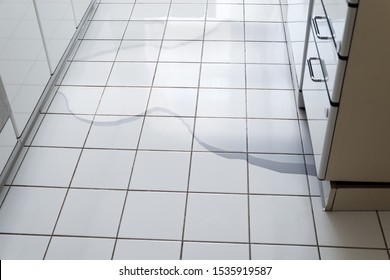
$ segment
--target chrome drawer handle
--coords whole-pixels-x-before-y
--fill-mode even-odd
[[[328,80],[328,73],[326,69],[324,61],[322,59],[315,57],[310,57],[307,61],[308,68],[310,76],[313,82],[324,82]],[[324,78],[316,78],[314,74],[312,63],[312,61],[319,61],[323,74]]]
[[[314,16],[312,20],[313,26],[315,30],[316,36],[320,39],[332,39],[336,36],[335,35],[334,29],[330,20],[325,16]],[[325,35],[321,35],[318,24],[318,20],[325,20],[329,23],[331,35],[329,36]]]

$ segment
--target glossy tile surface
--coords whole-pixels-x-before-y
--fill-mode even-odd
[[[259,196],[250,196],[251,214],[250,212],[251,226],[251,238],[253,242],[265,243],[290,244],[315,245],[316,243],[313,220],[311,210],[310,198],[304,197]],[[267,214],[272,212],[272,216]]]
[[[187,213],[184,237],[185,240],[203,241],[248,242],[248,212],[247,197],[243,195],[209,194],[190,194],[188,200]]]
[[[63,201],[65,197],[66,189],[40,188],[12,187],[7,195],[7,199],[3,204],[0,210],[0,232],[7,233],[15,233],[46,234],[51,234],[61,207]]]
[[[117,232],[120,220],[120,215],[123,205],[125,196],[125,192],[121,191],[93,190],[86,190],[74,189],[69,191],[64,205],[62,210],[54,233],[59,235],[101,237],[115,237]]]
[[[252,258],[255,260],[315,260],[319,259],[318,252],[317,248],[313,246],[287,246],[279,245],[275,246],[269,245],[252,245]]]
[[[64,187],[68,187],[77,163],[81,151],[80,149],[56,148],[49,148],[31,147],[28,151],[12,184],[19,185],[45,186]]]
[[[48,260],[67,260],[71,259],[78,260],[101,260],[110,259],[111,257],[115,241],[114,239],[91,238],[63,237],[55,237],[51,240],[45,259]]]
[[[384,240],[383,240],[378,219],[376,213],[371,211],[341,212],[323,212],[320,198],[315,198],[313,201],[313,207],[317,230],[319,243],[320,245],[335,246],[352,247],[385,248]]]
[[[287,7],[277,0],[99,0],[91,18],[87,20],[60,77],[49,91],[49,96],[0,196],[0,259],[47,259],[190,260],[217,259],[223,260],[270,259],[304,260],[312,259],[389,259],[390,217],[388,211],[324,212],[321,203],[322,182],[317,179],[306,117],[302,110],[298,110],[288,55],[282,9]],[[44,77],[48,72],[40,47],[32,42],[22,54],[33,61],[5,60],[26,45],[18,38],[40,38],[37,26],[2,21],[0,25],[0,64],[10,69],[1,75],[11,82],[12,100],[24,108],[25,101],[39,97]],[[56,29],[45,21],[44,28],[56,36],[67,33],[67,28]],[[17,38],[13,48],[4,42],[14,31]],[[293,49],[302,48],[298,37],[292,37]],[[20,16],[25,11],[19,2],[13,14]],[[292,23],[293,28],[301,28],[304,20]],[[19,89],[18,84],[26,81],[29,85]],[[17,123],[27,121],[20,113]],[[300,19],[298,10],[293,20]],[[63,46],[59,43],[55,53]]]
[[[50,237],[48,236],[37,236],[15,235],[6,235],[0,234],[0,245],[2,249],[0,252],[1,259],[14,260],[42,260],[44,256]]]
[[[84,149],[80,158],[77,169],[72,182],[71,187],[97,188],[110,189],[127,189],[129,182],[130,175],[128,171],[132,168],[134,157],[134,151],[112,150],[106,150]]]
[[[131,182],[130,189],[155,190],[182,191],[186,191],[187,187],[188,176],[190,160],[190,153],[186,152],[168,152],[146,151],[140,151],[137,155]]]
[[[209,153],[197,152],[193,154],[192,159],[190,183],[190,191],[211,192],[234,193],[247,193],[247,170],[246,155],[237,153],[223,154],[225,153]]]
[[[134,116],[96,116],[93,122],[86,142],[84,147],[93,148],[101,148],[124,149],[135,149],[138,143],[140,132],[142,124],[142,118]]]
[[[210,260],[249,260],[249,246],[246,244],[212,243],[189,242],[185,242],[183,248],[183,260],[203,260],[205,259]]]
[[[169,239],[181,239],[184,219],[185,199],[185,194],[181,193],[138,192],[133,191],[129,193],[123,215],[122,223],[120,228],[119,237],[136,238]]]
[[[162,241],[140,240],[129,240],[121,239],[117,241],[114,257],[115,260],[176,260],[180,259],[181,242],[173,241]]]

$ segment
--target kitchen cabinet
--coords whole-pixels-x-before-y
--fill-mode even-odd
[[[4,183],[4,178],[24,143],[45,99],[61,70],[61,65],[70,50],[72,40],[76,38],[80,26],[94,6],[95,0],[20,0],[16,1],[10,0],[0,0],[0,131],[0,188]]]
[[[44,55],[44,44],[42,40],[38,19],[34,11],[34,6],[32,1],[23,1],[19,2],[3,1],[0,0],[0,20],[11,29],[5,28],[0,28],[0,36],[3,41],[3,46],[0,50],[0,74],[13,116],[17,137],[21,136],[50,78],[50,72],[46,58]]]
[[[43,40],[46,48],[46,55],[49,65],[51,74],[53,74],[72,38],[76,29],[76,20],[74,14],[71,0],[35,0],[35,6],[36,12],[39,17]]]
[[[370,1],[366,0],[316,0],[313,11],[308,22],[310,37],[302,45],[308,47],[307,57],[292,46],[293,55],[305,61],[306,65],[295,61],[297,83],[306,111],[318,178],[322,180],[331,182],[331,187],[326,193],[326,210],[361,209],[390,209],[390,145],[390,132],[387,128],[390,117],[390,83],[388,66],[390,62],[388,51],[390,40],[388,34],[390,2],[385,0]],[[303,64],[306,70],[304,79],[298,80]]]

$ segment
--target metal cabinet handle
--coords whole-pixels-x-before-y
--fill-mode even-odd
[[[334,29],[330,20],[325,16],[314,16],[312,20],[313,26],[315,30],[316,36],[320,39],[332,39],[336,36],[335,35]],[[318,24],[318,20],[325,20],[329,23],[331,35],[330,36],[326,35],[321,35]]]
[[[324,61],[322,59],[315,57],[310,57],[307,61],[308,68],[311,80],[315,82],[324,82],[328,80],[328,73],[326,69]],[[314,74],[312,63],[312,61],[319,61],[323,74],[323,78],[316,78]]]

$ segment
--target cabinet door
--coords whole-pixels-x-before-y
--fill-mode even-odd
[[[46,44],[47,56],[49,61],[51,73],[53,74],[72,38],[75,31],[76,26],[73,8],[71,0],[34,0],[36,5],[36,11],[41,25],[45,46]]]
[[[11,114],[8,99],[5,92],[2,81],[0,76],[0,178],[2,178],[2,174],[4,169],[17,142],[16,135],[13,128],[10,116]],[[0,182],[1,184],[1,179]]]
[[[50,73],[47,60],[44,54],[44,48],[34,7],[33,0],[10,1],[0,0],[0,73],[13,115],[15,122],[15,127],[18,137],[22,134],[31,115],[50,77]]]

